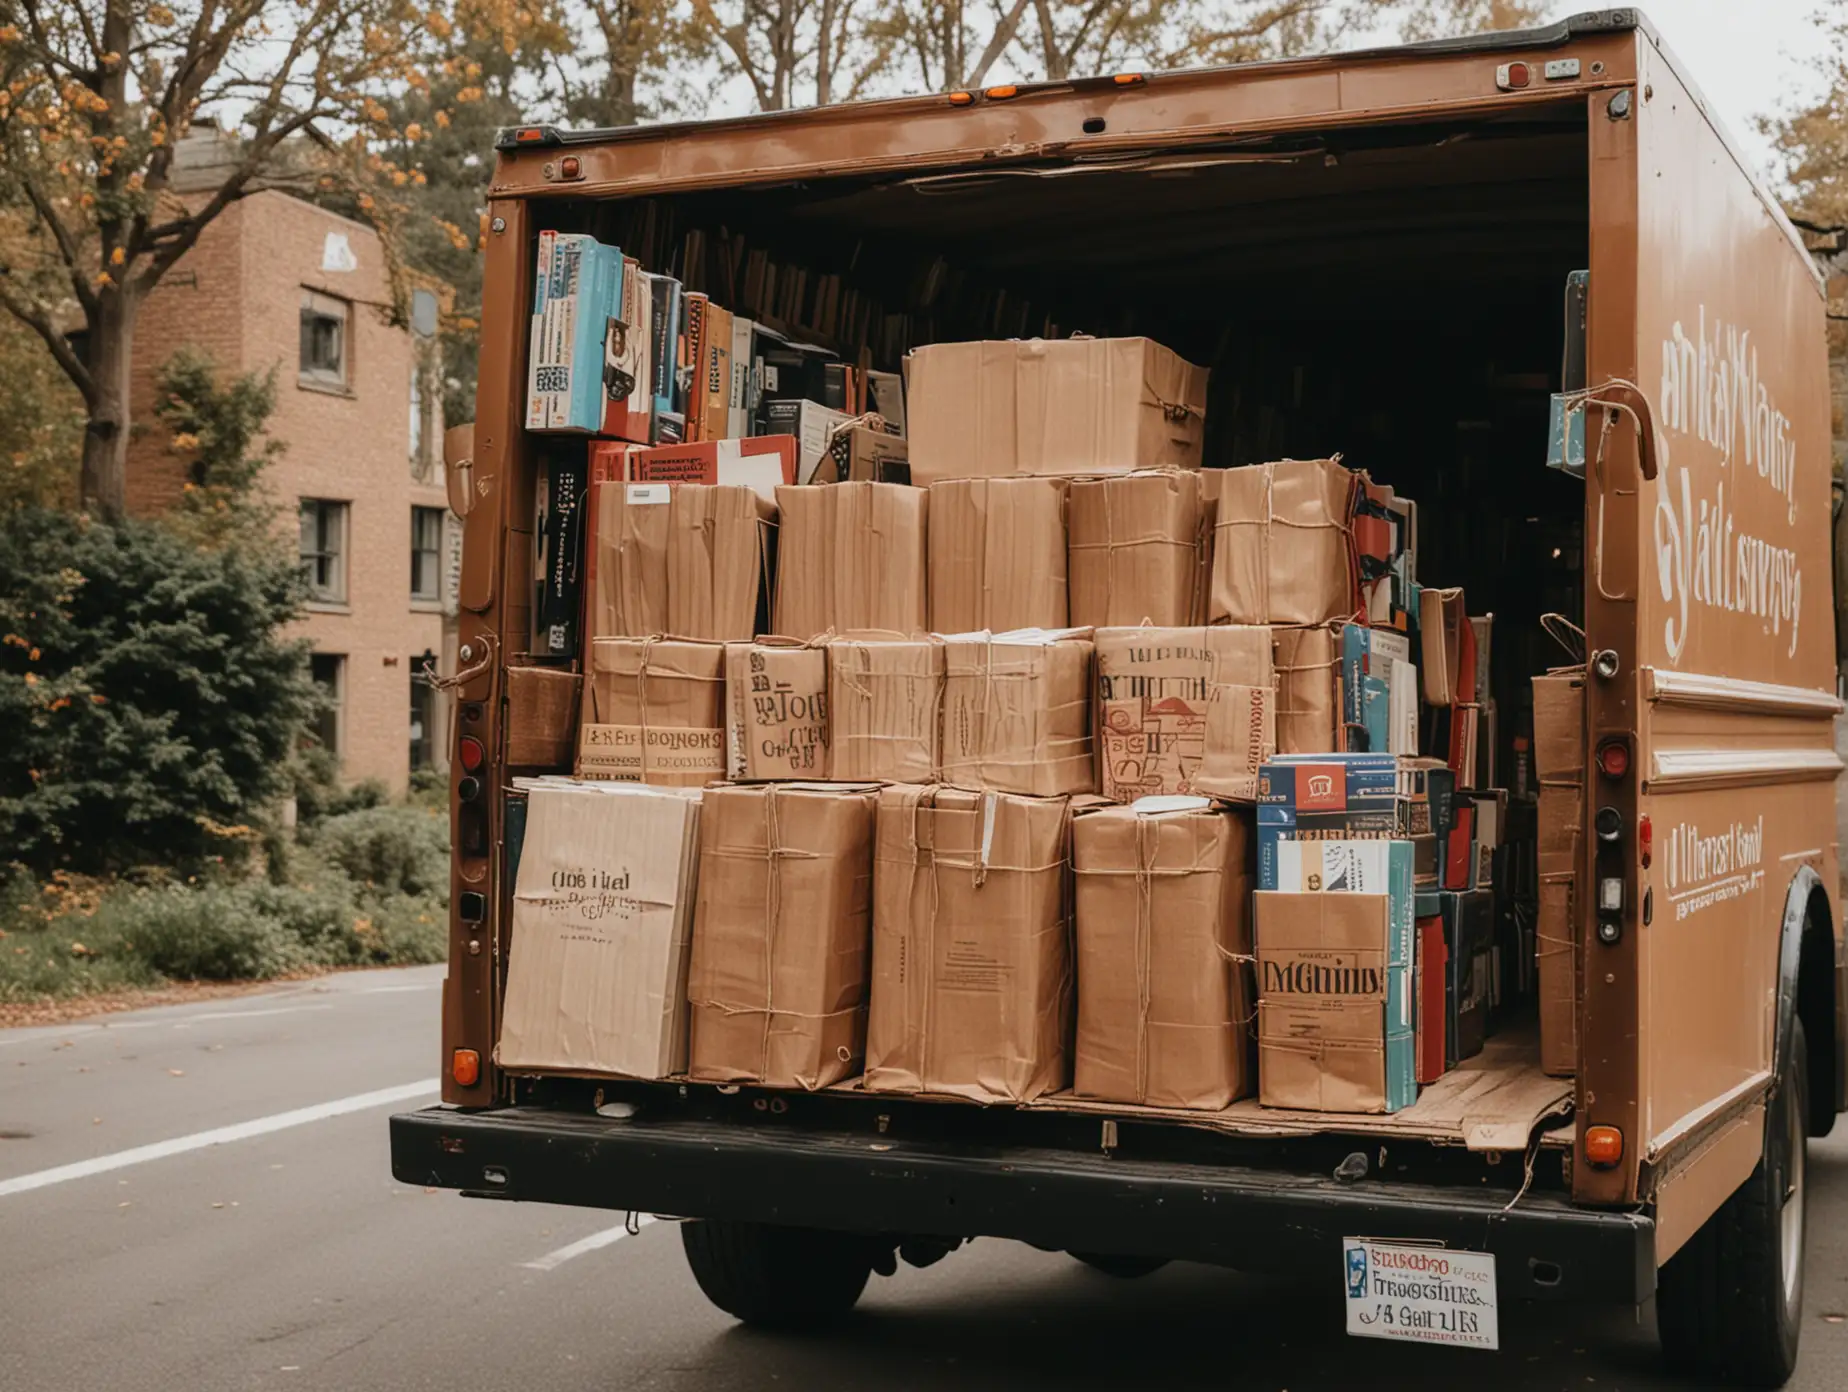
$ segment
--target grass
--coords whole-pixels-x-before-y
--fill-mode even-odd
[[[303,832],[287,853],[284,883],[255,878],[217,882],[162,883],[159,876],[101,882],[59,876],[42,885],[16,873],[0,884],[0,1004],[33,1003],[159,987],[175,982],[260,980],[335,968],[442,961],[447,947],[448,828],[445,814],[431,805],[365,806],[324,818]]]

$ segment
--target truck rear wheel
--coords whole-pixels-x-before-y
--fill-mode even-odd
[[[873,1251],[865,1240],[849,1234],[735,1221],[701,1220],[681,1224],[683,1245],[691,1271],[705,1296],[717,1307],[746,1324],[774,1328],[794,1328],[818,1324],[847,1313],[859,1299],[872,1270]]]
[[[1659,1333],[1668,1362],[1678,1372],[1702,1379],[1752,1387],[1782,1387],[1795,1370],[1801,1321],[1806,1218],[1807,1052],[1801,1021],[1793,1020],[1776,1088],[1768,1104],[1764,1155],[1754,1173],[1659,1272],[1657,1300]]]

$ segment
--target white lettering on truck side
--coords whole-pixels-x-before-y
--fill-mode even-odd
[[[1789,626],[1788,656],[1796,653],[1803,595],[1801,567],[1796,550],[1736,529],[1723,476],[1710,496],[1697,497],[1688,468],[1670,468],[1665,432],[1701,441],[1717,452],[1722,472],[1739,459],[1735,480],[1753,473],[1784,500],[1787,522],[1796,523],[1797,444],[1791,419],[1779,409],[1767,383],[1760,379],[1757,348],[1750,343],[1751,333],[1717,319],[1709,325],[1703,304],[1691,339],[1678,320],[1663,345],[1661,383],[1657,405],[1658,457],[1662,470],[1654,523],[1661,597],[1676,609],[1664,622],[1664,643],[1670,662],[1678,661],[1688,636],[1690,602],[1758,618],[1766,634],[1779,635]]]

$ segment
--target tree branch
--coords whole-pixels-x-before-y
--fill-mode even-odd
[[[35,211],[49,229],[63,261],[76,296],[87,315],[95,313],[98,305],[96,293],[83,272],[81,262],[82,252],[75,236],[57,214],[52,204],[31,174],[20,170],[19,181]]]
[[[94,406],[96,398],[95,384],[86,366],[79,360],[64,335],[58,331],[48,315],[39,307],[19,297],[10,285],[10,268],[0,266],[0,304],[20,322],[38,334],[62,369],[77,388],[88,406]]]
[[[1000,17],[995,30],[970,71],[964,75],[963,84],[970,87],[979,87],[993,64],[998,61],[1017,34],[1029,0],[1014,0],[1012,8],[1005,16]]]

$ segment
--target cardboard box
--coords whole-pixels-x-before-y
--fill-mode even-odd
[[[618,249],[603,245],[590,235],[545,231],[539,232],[529,341],[526,428],[533,432],[594,433],[602,426],[604,395],[602,369],[608,321],[619,312],[623,256]]]
[[[1342,653],[1340,625],[1272,628],[1275,668],[1277,749],[1279,754],[1321,754],[1343,751],[1347,744],[1342,705]]]
[[[1581,956],[1577,919],[1576,874],[1570,870],[1541,870],[1536,938],[1541,1066],[1546,1075],[1571,1078],[1576,1072],[1578,1052],[1577,1010]]]
[[[1359,478],[1334,459],[1307,461],[1291,460],[1224,470],[1215,516],[1213,577],[1209,613],[1212,621],[1245,624],[1312,625],[1349,617],[1358,611],[1362,602],[1347,531]]]
[[[1540,783],[1583,784],[1586,737],[1583,668],[1566,668],[1533,679],[1535,773]]]
[[[944,645],[934,639],[865,638],[832,639],[827,645],[831,777],[844,780],[926,783],[936,779],[945,673]]]
[[[741,485],[749,487],[767,502],[775,502],[778,487],[796,480],[797,446],[794,437],[783,435],[674,444],[637,451],[629,455],[629,480],[639,482],[697,483],[711,485]]]
[[[929,623],[932,631],[943,634],[1035,628],[1053,630],[1067,627],[1067,569],[1064,484],[1061,480],[1029,478],[983,479],[940,482],[929,489]]]
[[[884,788],[879,795],[874,892],[872,975],[864,1087],[870,1092],[936,1093],[988,1103],[1023,1103],[1068,1085],[1071,1005],[1068,801],[903,785]]]
[[[660,786],[699,787],[725,777],[724,645],[651,638],[612,638],[593,641],[585,686],[577,765],[580,778],[637,781]]]
[[[827,654],[824,647],[785,640],[761,639],[754,643],[727,643],[725,657],[727,778],[748,782],[776,779],[825,779],[830,776]]]
[[[945,669],[939,761],[940,781],[956,786],[1036,796],[1090,793],[1095,790],[1096,769],[1089,714],[1093,644],[1076,630],[1023,630],[996,635],[983,633],[946,636],[941,643]]]
[[[1227,754],[1235,767],[1246,763],[1255,714],[1258,742],[1263,741],[1271,677],[1271,631],[1260,627],[1217,626],[1197,628],[1107,628],[1095,632],[1098,701],[1096,715],[1100,792],[1113,801],[1130,802],[1147,795],[1193,793],[1211,734],[1236,740]],[[1209,728],[1209,708],[1225,703]],[[1242,686],[1245,694],[1219,689]]]
[[[514,768],[570,768],[577,738],[580,677],[575,673],[552,667],[509,665],[506,669],[506,695],[507,763]]]
[[[1582,968],[1578,899],[1579,851],[1585,823],[1584,785],[1586,740],[1583,668],[1566,668],[1533,679],[1535,768],[1539,779],[1537,854],[1539,902],[1535,949],[1538,986],[1542,1069],[1551,1076],[1572,1076],[1576,1071],[1578,1048],[1577,1012]]]
[[[831,431],[853,418],[846,413],[807,399],[780,399],[769,403],[765,409],[766,428],[769,434],[793,436],[797,441],[797,484],[816,483],[817,467],[825,456]]]
[[[1426,588],[1420,594],[1421,669],[1425,701],[1433,706],[1446,707],[1475,702],[1476,656],[1474,630],[1465,610],[1464,592],[1459,588],[1438,589]]]
[[[864,1053],[876,788],[786,782],[769,786],[707,788],[702,799],[700,868],[688,987],[691,1021],[688,1075],[706,1081],[817,1089],[859,1074]]]
[[[1168,807],[1165,801],[1084,810],[1073,817],[1077,1018],[1074,1053],[1074,1093],[1081,1097],[1135,1104],[1216,1111],[1253,1091],[1253,1063],[1249,1042],[1255,1001],[1250,927],[1252,835],[1249,814],[1212,808],[1204,799],[1177,799],[1186,806]]]
[[[1292,840],[1403,840],[1413,845],[1414,881],[1435,886],[1439,875],[1438,840],[1452,822],[1433,807],[1432,779],[1447,777],[1440,767],[1434,776],[1431,762],[1379,754],[1340,754],[1307,756],[1278,755],[1260,770],[1257,820],[1259,888],[1279,890],[1279,844]]]
[[[622,287],[615,314],[609,320],[605,336],[603,376],[604,401],[601,434],[644,446],[651,443],[653,394],[650,375],[651,303],[646,277],[637,259],[623,258]]]
[[[890,433],[891,426],[882,429],[870,424],[856,424],[835,431],[830,438],[826,453],[819,463],[812,481],[818,483],[861,481],[907,485],[911,483],[907,442],[901,435]]]
[[[746,486],[620,482],[616,461],[608,461],[593,447],[586,587],[591,637],[670,635],[707,641],[745,640],[766,626],[776,517],[775,508]]]
[[[1138,468],[1195,468],[1200,465],[1208,373],[1147,338],[945,342],[914,349],[905,360],[909,437],[914,481],[924,486],[954,478],[1125,473]]]
[[[1256,949],[1259,989],[1259,1087],[1263,1105],[1330,1111],[1396,1112],[1416,1099],[1411,848],[1405,842],[1285,842],[1280,860],[1281,891],[1256,894]]]
[[[1207,527],[1201,492],[1202,472],[1163,469],[1071,483],[1067,502],[1070,621],[1075,626],[1107,627],[1139,625],[1184,626],[1204,623]]]
[[[581,447],[556,447],[547,452],[535,481],[533,601],[530,653],[536,658],[575,659],[582,640],[583,580],[588,463]]]
[[[781,525],[773,627],[780,634],[808,641],[827,633],[879,631],[907,636],[927,632],[926,581],[927,494],[921,489],[874,483],[847,483],[808,487],[784,487],[776,490]]]
[[[682,790],[536,780],[526,784],[526,831],[516,877],[504,1007],[495,1061],[506,1071],[613,1074],[641,1078],[666,1078],[684,1069],[687,1049],[686,986],[699,843],[700,795]]]

